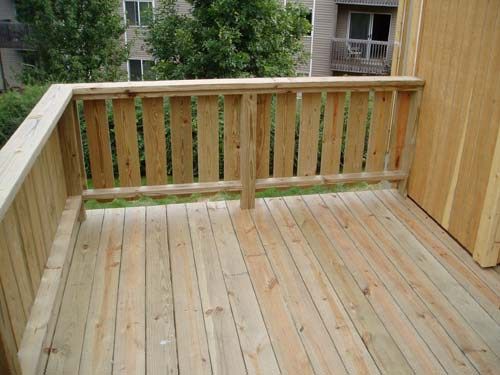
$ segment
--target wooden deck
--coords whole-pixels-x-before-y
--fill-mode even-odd
[[[391,191],[383,191],[286,197],[257,200],[255,210],[241,211],[237,201],[228,201],[120,209],[91,210],[81,226],[76,244],[51,347],[44,350],[48,358],[46,373],[95,374],[206,374],[334,374],[349,373],[494,374],[500,367],[500,275],[496,269],[480,269],[470,256],[414,204]]]

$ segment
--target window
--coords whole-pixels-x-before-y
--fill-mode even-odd
[[[154,72],[151,70],[154,65],[154,61],[150,60],[130,59],[128,61],[129,76],[129,80],[132,81],[150,80],[154,80],[155,78]]]
[[[313,31],[314,24],[313,23],[313,13],[312,9],[309,9],[308,14],[307,12],[306,18],[309,23],[311,26],[310,33],[309,31],[309,36],[311,36]]]
[[[148,26],[151,22],[153,14],[153,4],[152,0],[137,0],[133,1],[125,1],[125,9],[127,25],[130,26]]]

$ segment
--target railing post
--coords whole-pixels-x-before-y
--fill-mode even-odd
[[[78,114],[75,101],[71,101],[63,113],[58,123],[58,131],[60,142],[66,187],[68,196],[73,196],[82,195],[82,191],[87,188],[87,179],[84,164],[82,144],[79,123]],[[82,207],[80,217],[81,221],[85,219],[85,212],[82,202]]]
[[[241,102],[240,133],[240,171],[242,187],[240,202],[241,209],[250,209],[255,207],[256,162],[256,139],[257,117],[257,94],[243,94]]]
[[[408,179],[415,152],[417,130],[417,126],[422,96],[422,89],[419,89],[414,92],[411,95],[406,127],[405,139],[403,151],[401,156],[400,169],[407,174],[407,177],[399,182],[398,187],[399,193],[405,197],[407,194],[407,189]]]

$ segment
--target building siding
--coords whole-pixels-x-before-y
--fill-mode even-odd
[[[21,72],[23,60],[20,52],[14,49],[0,48],[0,56],[4,88],[10,88],[22,86],[19,77]],[[14,0],[0,0],[0,21],[11,21],[16,19],[16,12]]]
[[[314,36],[312,58],[312,76],[327,76],[331,75],[330,63],[331,43],[335,33],[337,18],[337,6],[334,1],[328,0],[316,0],[314,19]]]

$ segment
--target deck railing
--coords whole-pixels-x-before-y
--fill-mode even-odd
[[[34,375],[46,360],[54,327],[48,323],[58,308],[79,223],[78,218],[83,219],[82,200],[165,196],[171,194],[209,193],[221,191],[241,191],[241,208],[253,208],[256,190],[273,187],[280,188],[349,182],[390,180],[397,182],[404,192],[412,157],[416,123],[423,81],[409,77],[331,77],[319,78],[238,79],[59,85],[52,86],[0,152],[0,341],[0,355],[12,372]],[[82,143],[89,149],[90,173],[87,177]],[[136,105],[142,108],[142,129],[137,128]],[[167,159],[172,166],[172,181],[168,184]],[[83,108],[83,124],[79,123],[79,107]],[[171,146],[171,155],[167,155],[167,138]],[[197,160],[193,160],[193,147],[197,148]],[[92,178],[93,188],[88,188],[87,178]],[[145,162],[144,175],[141,171],[141,159]],[[144,148],[139,147],[139,138],[144,140]]]
[[[394,42],[389,42],[355,39],[337,38],[332,39],[331,58],[331,69],[335,71],[385,75],[390,74]]]

